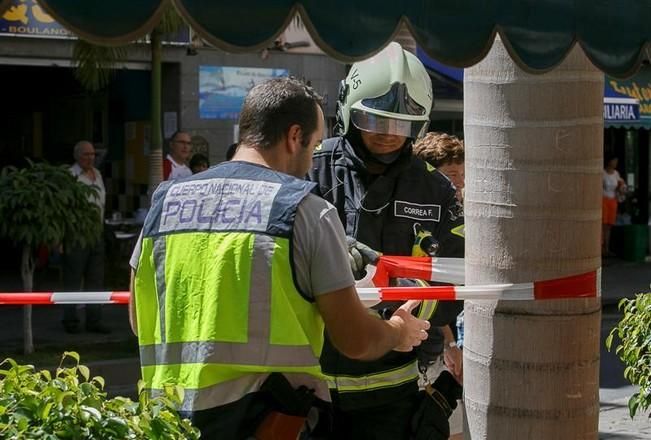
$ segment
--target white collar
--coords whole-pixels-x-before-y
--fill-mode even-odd
[[[70,168],[71,173],[76,177],[80,176],[80,175],[84,174],[84,171],[76,161]],[[92,168],[96,175],[97,175],[98,171],[95,167],[92,167]]]
[[[187,165],[176,162],[170,154],[167,154],[167,159],[171,162],[174,167],[187,167]]]

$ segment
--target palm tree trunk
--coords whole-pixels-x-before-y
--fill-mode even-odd
[[[34,261],[32,255],[32,250],[30,246],[23,246],[21,264],[21,276],[23,284],[23,290],[26,292],[32,292],[33,288]],[[23,350],[26,355],[34,352],[32,325],[32,305],[25,305],[23,308]]]
[[[162,72],[162,36],[159,30],[155,29],[150,33],[151,57],[151,100],[150,104],[151,110],[151,120],[150,118],[151,136],[149,162],[149,194],[152,194],[162,180],[162,147],[161,112],[162,90],[161,82]]]
[[[468,284],[523,282],[557,278],[591,271],[600,267],[601,179],[603,136],[603,77],[577,46],[560,66],[543,75],[529,75],[516,66],[498,38],[486,59],[464,72],[464,115],[466,158],[465,228],[466,234],[466,271]],[[466,301],[465,309],[464,374],[465,401],[468,427],[467,439],[594,439],[598,438],[600,299],[543,301]]]

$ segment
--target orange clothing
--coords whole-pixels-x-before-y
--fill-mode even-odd
[[[614,225],[616,221],[618,203],[616,198],[602,197],[602,223],[609,225]]]

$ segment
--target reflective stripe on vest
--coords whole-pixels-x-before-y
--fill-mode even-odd
[[[166,294],[165,273],[166,243],[165,236],[161,237],[158,237],[153,240],[153,248],[152,250],[154,262],[156,270],[155,278],[156,284],[156,290],[158,294],[158,303],[159,307],[158,316],[160,329],[159,329],[161,341],[164,342],[166,337],[165,318],[166,320],[165,305],[166,303],[165,298]]]
[[[380,373],[356,377],[350,376],[346,376],[328,377],[328,384],[331,389],[336,389],[338,393],[368,391],[397,386],[406,383],[417,380],[418,378],[418,362],[414,361],[402,367]]]
[[[436,311],[438,305],[438,301],[434,300],[424,300],[421,304],[418,311],[417,317],[420,319],[427,320],[431,319]]]
[[[431,319],[434,315],[436,311],[438,305],[438,301],[434,300],[424,300],[421,304],[418,311],[417,316],[420,319],[427,320]],[[429,285],[426,281],[422,280],[416,280],[416,284],[419,286],[427,286]]]
[[[171,365],[185,363],[239,364],[248,366],[265,365],[269,367],[283,367],[287,366],[302,367],[315,366],[315,355],[310,346],[297,346],[271,345],[267,348],[257,347],[252,347],[248,344],[200,341],[148,345],[140,347],[140,361],[142,366],[163,365]]]
[[[184,388],[183,399],[178,411],[194,411],[211,408],[234,402],[242,398],[242,396],[259,390],[264,380],[268,377],[269,373],[259,373],[255,374],[248,374],[235,379],[199,389]],[[165,392],[163,388],[147,388],[153,397],[160,396],[164,396]]]

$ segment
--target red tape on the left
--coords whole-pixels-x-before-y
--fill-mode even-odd
[[[68,304],[128,304],[130,293],[129,291],[110,291],[108,292],[16,292],[0,293],[0,305],[45,305]]]

